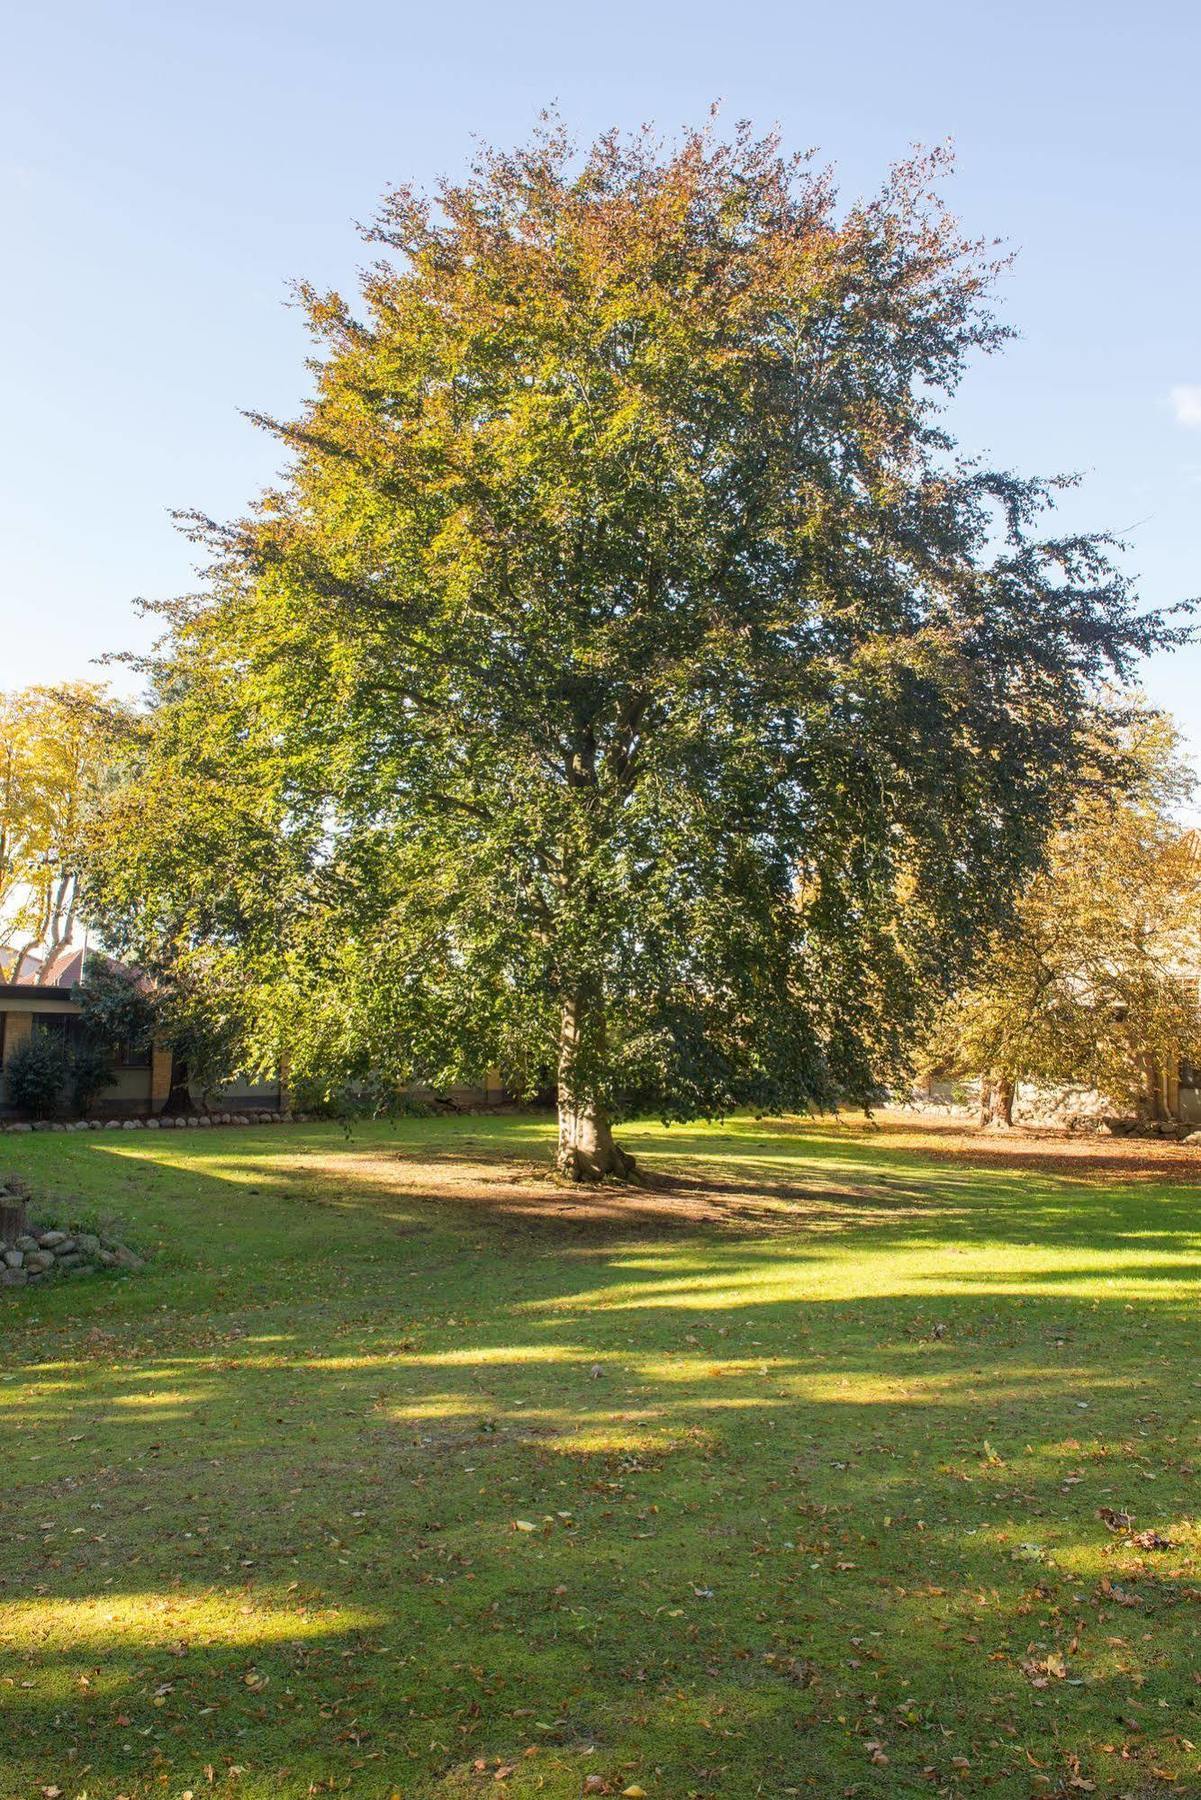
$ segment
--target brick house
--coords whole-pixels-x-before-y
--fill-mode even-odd
[[[77,946],[64,948],[45,959],[31,952],[17,959],[0,951],[0,1118],[14,1116],[6,1091],[4,1071],[16,1051],[36,1033],[52,1033],[68,1041],[79,1028],[80,1008],[74,992],[82,976],[86,949]],[[172,1057],[167,1047],[156,1045],[146,1053],[115,1045],[113,1081],[99,1094],[90,1110],[91,1116],[104,1119],[153,1116],[162,1111],[171,1088]],[[255,1084],[241,1079],[228,1082],[219,1093],[227,1108],[241,1112],[286,1108],[288,1103],[279,1080]]]

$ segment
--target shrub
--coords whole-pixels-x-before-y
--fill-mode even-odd
[[[386,1077],[369,1074],[353,1080],[333,1083],[297,1076],[289,1084],[290,1104],[294,1110],[313,1117],[347,1122],[353,1120],[435,1116],[440,1109],[437,1100],[399,1088]]]
[[[48,1034],[36,1033],[13,1053],[5,1069],[5,1083],[9,1102],[19,1111],[36,1119],[50,1118],[59,1110],[69,1073],[68,1058],[61,1044]]]
[[[67,1061],[67,1074],[70,1086],[72,1108],[79,1115],[86,1113],[99,1092],[113,1080],[113,1056],[108,1046],[85,1036],[73,1046]]]

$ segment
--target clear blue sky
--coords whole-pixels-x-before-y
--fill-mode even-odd
[[[304,339],[285,295],[290,276],[347,286],[364,254],[354,231],[387,183],[461,169],[474,132],[499,143],[525,136],[540,106],[554,99],[580,133],[652,119],[666,129],[700,120],[711,100],[831,159],[848,196],[870,187],[911,142],[954,139],[960,164],[950,198],[972,232],[1002,236],[1019,254],[1001,298],[1022,339],[974,374],[955,412],[963,441],[1025,471],[1081,470],[1086,481],[1064,510],[1068,522],[1123,531],[1148,604],[1201,592],[1201,126],[1201,9],[1194,0],[874,0],[846,1],[510,0],[505,5],[293,0],[68,0],[7,9],[0,170],[4,263],[0,302],[5,364],[0,461],[0,688],[87,674],[97,653],[146,641],[129,601],[188,589],[192,554],[167,517],[175,505],[231,514],[275,471],[279,449],[238,416],[240,406],[287,413],[305,388]],[[1151,667],[1148,689],[1178,713],[1201,749],[1201,648]]]

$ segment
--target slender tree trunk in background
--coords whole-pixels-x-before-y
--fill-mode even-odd
[[[1145,1110],[1148,1123],[1164,1123],[1168,1116],[1163,1096],[1163,1085],[1160,1067],[1153,1057],[1148,1056],[1145,1060]]]
[[[981,1085],[979,1121],[981,1126],[1012,1127],[1016,1083],[1011,1076],[992,1072],[982,1077]]]
[[[634,1161],[614,1141],[611,1125],[602,1104],[588,1090],[591,1085],[589,1066],[604,1045],[603,1001],[596,991],[581,987],[567,996],[562,1005],[558,1071],[558,1143],[557,1166],[561,1174],[574,1181],[596,1181],[610,1175],[625,1177],[634,1171]]]
[[[162,1109],[166,1116],[189,1116],[194,1108],[190,1088],[190,1072],[186,1061],[175,1057],[172,1067],[170,1090]]]

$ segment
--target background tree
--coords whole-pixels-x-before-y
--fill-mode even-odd
[[[239,971],[264,1060],[286,1039],[296,1072],[338,1081],[367,1071],[446,1084],[498,1063],[518,1092],[558,1079],[561,1167],[577,1177],[623,1169],[610,1119],[640,1105],[674,1118],[866,1095],[903,1064],[915,1016],[951,979],[1032,864],[1079,771],[1100,682],[1171,632],[1137,616],[1101,540],[1037,535],[1050,489],[961,459],[938,419],[970,356],[1002,341],[985,301],[996,264],[960,234],[931,191],[940,155],[894,169],[877,198],[840,210],[828,176],[742,128],[728,144],[703,131],[666,150],[651,135],[604,137],[581,157],[552,120],[525,149],[484,153],[464,183],[390,192],[368,237],[382,249],[354,309],[337,296],[299,288],[316,343],[315,396],[294,424],[263,420],[292,453],[282,485],[230,527],[192,520],[213,561],[202,593],[173,605],[151,677],[154,709],[91,851],[89,894],[115,942],[145,962],[202,946]]]
[[[126,710],[97,683],[74,683],[57,689],[33,688],[0,697],[0,951],[8,968],[15,971],[31,949],[43,953],[42,971],[47,971],[55,952],[71,940],[76,921],[80,843],[84,817],[104,787],[113,738],[126,721]]]
[[[1186,788],[1178,744],[1165,719],[1141,718],[1128,751],[1129,788],[1118,795],[1094,790],[1080,797],[1068,822],[1050,841],[1046,863],[1022,893],[1011,922],[995,932],[970,985],[948,1008],[931,1040],[931,1059],[944,1068],[982,1077],[981,1122],[1009,1125],[1018,1081],[1091,1084],[1119,1105],[1134,1106],[1154,1120],[1164,1116],[1164,1079],[1181,1059],[1201,1053],[1198,975],[1201,970],[1201,861],[1195,834],[1182,828],[1175,809]]]
[[[156,1043],[168,1047],[172,1056],[171,1086],[163,1109],[169,1113],[191,1113],[194,1087],[208,1105],[214,1091],[240,1068],[245,1052],[246,1022],[238,986],[221,980],[210,956],[182,954],[154,978],[107,958],[90,956],[83,979],[74,992],[80,1008],[80,1038],[90,1057],[76,1058],[75,1093],[80,1111],[111,1076],[111,1061],[119,1048],[143,1057]],[[90,1088],[85,1085],[93,1065],[97,1075]]]

